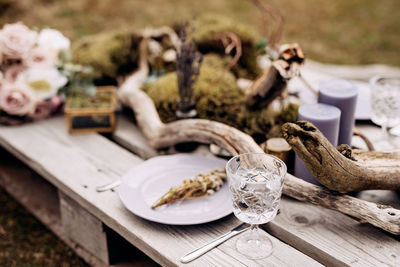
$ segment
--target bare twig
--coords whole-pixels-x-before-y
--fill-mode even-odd
[[[281,39],[282,35],[284,21],[282,15],[275,9],[270,6],[263,3],[259,0],[248,0],[250,1],[255,5],[262,10],[263,14],[264,29],[265,35],[269,40],[269,45],[273,48],[277,48]],[[275,20],[276,24],[276,30],[274,31],[269,23],[269,19],[267,18],[270,16]]]
[[[298,77],[303,83],[307,88],[315,94],[318,95],[318,90],[316,89],[312,86],[311,85],[302,75],[300,71],[298,74]]]
[[[375,151],[375,149],[372,143],[359,129],[355,127],[353,130],[353,134],[360,137],[365,143],[367,146],[369,151]]]
[[[211,82],[211,86],[219,82],[227,72],[231,70],[237,63],[242,55],[242,46],[240,38],[234,33],[232,32],[224,32],[216,37],[215,39],[220,39],[224,46],[225,50],[225,54],[230,54],[233,49],[235,49],[235,55],[232,59],[230,63],[228,64],[220,75]]]

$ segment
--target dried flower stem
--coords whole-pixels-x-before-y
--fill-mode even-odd
[[[205,174],[199,174],[192,178],[188,180],[184,180],[182,185],[178,187],[174,188],[175,187],[170,188],[169,191],[162,196],[150,207],[153,209],[166,204],[170,204],[187,199],[193,199],[200,198],[205,196],[210,195],[219,190],[223,184],[226,178],[226,174],[224,170],[220,169],[216,169]]]
[[[180,98],[179,107],[178,107],[181,112],[186,113],[192,109],[194,105],[194,91],[193,84],[196,82],[199,75],[202,61],[202,55],[196,51],[195,47],[195,43],[193,37],[189,42],[187,39],[187,34],[186,30],[187,24],[182,29],[180,33],[180,44],[177,53],[177,66],[178,86]]]

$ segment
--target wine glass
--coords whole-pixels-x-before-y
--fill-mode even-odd
[[[226,171],[228,177],[228,181],[233,201],[234,213],[238,219],[251,225],[250,229],[237,240],[236,247],[239,252],[251,259],[261,259],[269,256],[273,250],[273,246],[270,239],[260,233],[258,225],[266,223],[272,220],[276,215],[278,210],[284,179],[287,169],[285,163],[276,157],[262,153],[249,153],[245,154],[241,154],[232,158],[227,162]]]
[[[372,107],[371,119],[374,123],[380,125],[382,129],[382,136],[375,146],[383,148],[383,150],[393,149],[393,144],[391,144],[388,131],[388,128],[394,127],[400,124],[400,76],[382,75],[378,75],[371,78],[370,82],[371,92],[371,109]]]

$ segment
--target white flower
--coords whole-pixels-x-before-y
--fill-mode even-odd
[[[45,47],[43,48],[51,49],[53,52],[58,53],[62,50],[68,50],[70,47],[70,40],[67,38],[60,32],[56,30],[47,28],[48,29],[43,29],[39,34],[37,42],[40,47]]]
[[[41,68],[53,67],[55,63],[55,55],[54,51],[39,46],[32,49],[31,50],[27,55],[24,61],[25,65],[28,67],[43,67]]]
[[[60,74],[56,68],[30,68],[23,73],[23,78],[25,83],[36,93],[37,97],[41,100],[49,98],[57,94],[59,89],[66,85],[67,81],[68,81],[66,77]]]
[[[163,55],[163,60],[166,62],[172,62],[176,61],[176,51],[174,49],[170,49],[166,51],[165,51]]]
[[[2,51],[8,58],[15,59],[19,59],[25,56],[34,45],[35,45],[37,34],[36,32],[31,30],[23,24],[19,23],[13,24],[6,24],[0,32],[0,46]]]

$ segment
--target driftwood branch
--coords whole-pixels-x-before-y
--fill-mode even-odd
[[[400,155],[378,152],[367,152],[355,151],[353,156],[350,148],[338,150],[332,145],[314,125],[309,122],[299,122],[295,123],[287,123],[282,126],[285,138],[302,160],[313,176],[322,184],[332,190],[344,193],[346,192],[375,189],[400,190]]]
[[[307,202],[341,212],[341,213],[349,215],[360,220],[360,222],[366,222],[393,234],[398,235],[400,234],[400,210],[392,208],[392,207],[358,199],[347,195],[334,192],[316,185],[311,184],[288,174],[286,177],[285,185],[283,189],[283,194],[294,198],[298,200]]]
[[[281,51],[278,59],[272,62],[271,66],[266,69],[253,83],[247,92],[245,101],[248,108],[254,109],[258,109],[269,105],[274,99],[283,94],[287,86],[287,82],[292,78],[300,75],[300,68],[304,61],[304,55],[300,46],[296,43],[292,44],[286,44],[281,46]]]
[[[143,64],[138,71],[132,74],[120,87],[119,96],[122,103],[129,106],[134,110],[138,124],[151,145],[156,148],[160,148],[187,141],[195,141],[216,144],[227,150],[233,155],[249,152],[264,152],[250,136],[236,129],[221,123],[213,121],[197,119],[187,119],[165,124],[161,122],[153,102],[140,88],[144,81],[143,77],[145,73],[148,73],[147,65]],[[284,194],[302,201],[306,201],[332,209],[352,216],[376,226],[394,234],[400,234],[400,211],[387,207],[380,207],[379,205],[344,195],[340,195],[318,186],[313,185],[288,174],[286,177],[283,192]],[[146,39],[141,46],[141,57],[145,58]]]

